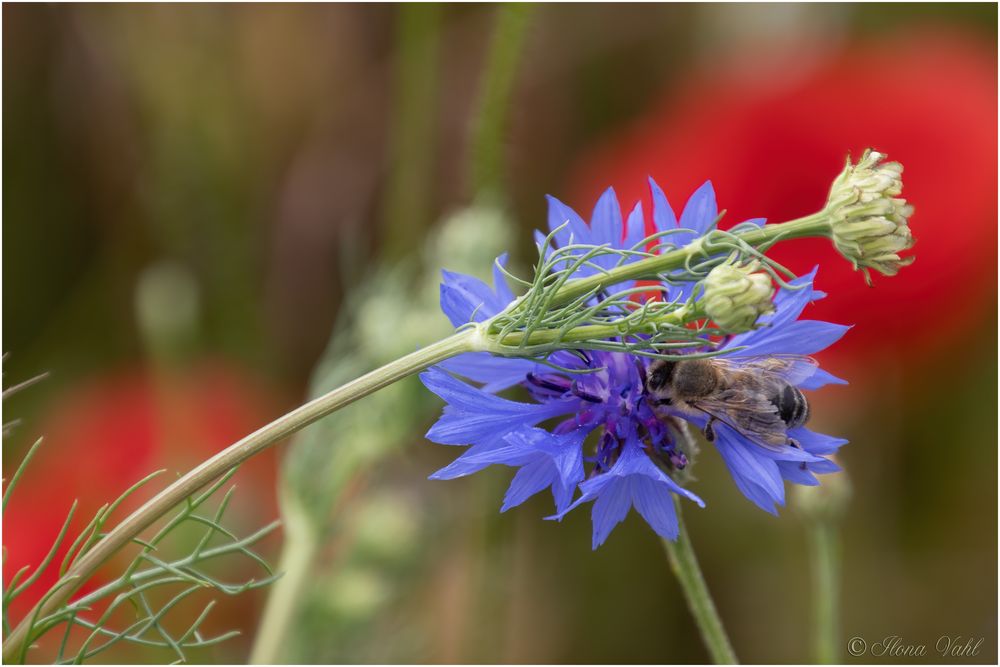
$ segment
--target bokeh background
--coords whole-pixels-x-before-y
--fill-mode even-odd
[[[4,402],[4,421],[21,420],[2,446],[5,478],[39,434],[47,438],[3,517],[4,576],[43,557],[74,497],[91,512],[151,470],[181,471],[323,388],[443,333],[447,324],[436,308],[436,272],[442,267],[486,274],[493,255],[509,248],[522,270],[532,259],[531,229],[543,225],[547,192],[588,213],[601,189],[613,184],[626,207],[646,197],[647,174],[663,185],[676,209],[709,177],[730,223],[758,215],[777,221],[816,211],[846,154],[873,145],[906,165],[906,196],[915,206],[916,264],[871,288],[822,242],[798,241],[778,249],[776,257],[799,272],[820,263],[818,286],[830,294],[808,316],[857,325],[822,362],[852,383],[814,396],[814,425],[852,440],[842,457],[854,493],[842,521],[842,636],[876,641],[893,635],[930,648],[943,635],[985,639],[973,663],[997,661],[997,151],[997,8],[991,4],[412,6],[336,5],[4,5],[3,14],[3,338],[5,387],[48,370],[50,378]],[[259,549],[290,572],[265,615],[268,589],[221,601],[209,624],[243,630],[240,638],[191,654],[199,662],[243,662],[250,657],[306,662],[703,662],[707,658],[655,535],[633,514],[598,552],[590,552],[588,511],[548,523],[552,499],[540,496],[508,514],[497,513],[510,472],[498,469],[450,483],[425,480],[456,453],[421,438],[439,406],[412,378],[250,463],[239,474],[230,527],[245,534],[285,512],[285,532]],[[709,451],[698,464],[696,489],[710,508],[688,514],[690,531],[738,654],[744,662],[808,662],[812,657],[810,565],[806,524],[792,506],[775,519],[745,501]],[[167,653],[122,644],[101,659],[144,662],[174,659]]]

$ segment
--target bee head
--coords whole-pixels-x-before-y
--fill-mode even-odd
[[[654,393],[662,393],[670,389],[670,385],[678,362],[662,359],[658,359],[651,364],[648,369],[646,387],[649,392]]]

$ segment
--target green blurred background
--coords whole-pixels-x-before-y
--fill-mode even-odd
[[[843,636],[876,641],[894,635],[932,648],[941,635],[985,638],[976,662],[997,661],[996,200],[996,7],[992,5],[561,5],[514,9],[485,5],[261,5],[5,5],[3,9],[3,345],[7,385],[48,370],[52,377],[6,402],[4,421],[23,420],[4,445],[4,477],[37,435],[47,435],[46,449],[4,518],[5,582],[12,568],[41,558],[74,496],[94,508],[155,467],[180,471],[302,401],[307,394],[446,331],[435,303],[439,267],[487,274],[491,256],[509,248],[522,269],[533,254],[530,230],[544,225],[546,192],[589,214],[600,185],[614,184],[630,209],[646,173],[659,179],[677,209],[695,185],[712,176],[723,209],[777,219],[816,208],[844,153],[872,143],[913,166],[917,264],[871,292],[849,271],[826,282],[831,319],[857,324],[830,366],[853,383],[815,397],[815,425],[852,440],[842,456],[855,493],[843,522]],[[510,471],[497,469],[450,483],[425,480],[457,452],[422,440],[439,406],[412,378],[371,406],[343,415],[242,470],[232,521],[246,533],[278,515],[278,497],[309,547],[299,586],[267,623],[281,623],[267,657],[300,662],[703,662],[706,657],[654,533],[632,515],[598,552],[590,552],[588,511],[550,523],[551,498],[540,496],[504,515],[497,514]],[[696,489],[710,508],[688,514],[690,531],[738,655],[746,662],[810,661],[810,568],[804,523],[791,507],[775,520],[741,498],[718,459],[706,453],[698,464]],[[209,662],[245,662],[267,598],[266,590],[222,601],[213,621],[244,636],[192,657]],[[747,99],[774,94],[789,119],[752,107],[801,139],[781,141],[759,124],[725,139],[724,150],[699,150]],[[897,84],[884,95],[853,87],[852,70]],[[169,655],[123,646],[109,661],[159,661]],[[294,557],[275,538],[261,549],[271,560]],[[852,114],[834,113],[821,96],[851,105]],[[781,205],[804,192],[811,198],[797,212]],[[802,247],[797,270],[821,261]],[[863,124],[868,118],[892,122],[884,133]]]

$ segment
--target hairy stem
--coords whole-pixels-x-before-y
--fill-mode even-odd
[[[295,409],[216,454],[180,478],[127,517],[78,560],[14,630],[4,643],[2,656],[5,661],[14,661],[21,653],[21,648],[34,640],[32,619],[40,619],[63,606],[73,593],[106,561],[176,505],[247,459],[321,418],[396,381],[460,353],[472,350],[473,331],[465,331],[451,336],[394,361]]]
[[[681,586],[689,608],[701,633],[703,640],[714,664],[738,664],[737,659],[704,579],[683,520],[681,504],[676,496],[674,501],[679,527],[679,535],[677,541],[663,540],[671,567]]]

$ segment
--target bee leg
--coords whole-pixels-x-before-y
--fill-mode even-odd
[[[802,448],[798,441],[794,439],[790,438],[788,440],[788,444],[794,448],[799,449],[801,450]]]
[[[704,436],[708,442],[714,442],[716,438],[716,435],[714,427],[715,418],[711,417],[703,428],[703,432]]]

